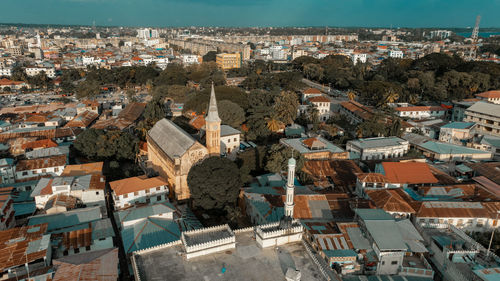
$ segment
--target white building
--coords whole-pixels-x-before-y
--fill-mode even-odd
[[[60,176],[64,169],[67,160],[65,155],[58,155],[56,156],[25,160],[21,160],[17,163],[16,168],[16,179],[21,180],[49,175],[54,176]]]
[[[346,145],[346,150],[350,152],[354,152],[358,154],[361,160],[384,159],[392,158],[397,157],[401,157],[406,154],[409,148],[409,141],[396,137],[376,137],[374,138],[368,138],[348,141]]]
[[[318,116],[320,121],[325,121],[329,119],[330,117],[330,106],[331,102],[330,99],[324,96],[314,96],[316,97],[312,97],[308,98],[308,103],[314,106],[318,111]]]
[[[446,38],[450,37],[452,32],[448,30],[432,30],[434,31],[430,31],[430,38],[446,39]]]
[[[220,137],[221,145],[221,154],[235,154],[239,151],[240,143],[240,138],[241,132],[227,125],[221,125]]]
[[[62,194],[71,196],[76,198],[86,205],[105,205],[105,180],[103,176],[98,174],[91,175],[86,175],[74,177],[64,177],[42,178],[35,187],[30,196],[35,199],[36,207],[39,209],[43,209],[48,201],[55,195]]]
[[[120,209],[123,208],[128,207],[137,203],[155,203],[168,201],[168,191],[169,193],[168,183],[161,177],[157,177],[149,178],[143,176],[139,177],[133,177],[115,181],[109,183],[112,191],[115,207]]]
[[[82,63],[84,66],[93,65],[97,63],[98,61],[97,59],[96,61],[94,57],[87,56],[83,56],[82,59]]]
[[[186,54],[182,54],[181,57],[183,64],[195,64],[199,63],[199,56],[197,55]]]
[[[6,76],[10,77],[12,74],[12,69],[10,68],[0,68],[0,76]]]
[[[30,76],[35,76],[43,72],[50,78],[54,78],[56,76],[54,68],[38,67],[27,67],[25,70],[27,75]]]
[[[399,50],[390,50],[389,53],[389,57],[394,58],[403,58],[403,52]]]
[[[358,62],[362,63],[366,63],[367,59],[367,54],[363,53],[359,53],[355,52],[357,53],[353,53],[351,57],[354,64],[355,66]]]
[[[406,107],[398,107],[394,108],[396,114],[400,117],[404,117],[412,119],[435,118],[443,117],[446,113],[447,109],[440,106],[410,106]]]

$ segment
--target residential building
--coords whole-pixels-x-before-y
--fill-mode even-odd
[[[235,155],[239,150],[240,144],[240,140],[241,132],[227,125],[221,125],[220,134],[220,149],[222,154],[233,155]]]
[[[399,194],[402,189],[365,189],[366,197],[370,199],[374,204],[378,208],[383,210],[394,217],[398,219],[405,218],[409,218],[416,213],[414,209],[407,201],[404,197]]]
[[[82,203],[89,206],[96,205],[105,206],[105,178],[101,175],[95,174],[93,175],[85,175],[73,177],[64,177],[44,178],[40,179],[34,190],[32,191],[31,195],[35,200],[37,208],[41,209],[46,208],[46,204],[55,196],[59,194],[65,194],[77,198]]]
[[[378,137],[376,138],[367,138],[348,141],[346,145],[346,149],[348,152],[355,153],[359,155],[359,159],[364,160],[385,159],[392,158],[401,157],[407,153],[409,148],[409,141],[396,137]]]
[[[397,58],[402,59],[403,57],[403,52],[400,50],[390,50],[389,53],[389,57],[392,58]]]
[[[98,115],[97,116],[101,113],[100,112],[101,107],[99,102],[94,100],[82,100],[84,101],[80,101],[76,106],[76,112],[78,116],[86,111],[89,111],[94,113]]]
[[[379,182],[385,183],[385,187],[393,187],[391,188],[400,187],[416,187],[436,184],[439,182],[432,172],[428,164],[424,162],[416,162],[410,161],[408,162],[383,162],[375,166],[375,173],[385,176],[385,179]]]
[[[452,122],[445,125],[440,128],[439,141],[444,142],[460,145],[462,145],[474,136],[475,123],[469,122]]]
[[[452,32],[448,30],[431,30],[429,34],[432,39],[436,38],[437,39],[445,39],[451,36]]]
[[[65,155],[56,155],[58,156],[47,157],[34,159],[22,160],[19,161],[16,166],[16,180],[25,180],[29,178],[39,177],[49,175],[54,176],[58,176],[62,173],[67,162],[67,159]]]
[[[330,99],[324,96],[315,96],[307,99],[307,102],[313,106],[318,110],[318,116],[319,120],[323,122],[329,119],[330,117],[330,106],[331,102]]]
[[[479,101],[473,105],[468,108],[465,112],[465,122],[473,122],[477,123],[476,131],[483,134],[488,135],[500,136],[500,104],[496,104]]]
[[[453,144],[441,142],[433,140],[429,140],[417,143],[412,143],[412,146],[419,150],[428,158],[433,160],[446,161],[453,161],[476,160],[488,160],[492,158],[492,153],[488,151],[481,150]]]
[[[118,254],[118,248],[112,248],[88,253],[82,253],[67,257],[63,257],[53,260],[53,265],[57,267],[57,269],[53,277],[52,281],[82,280],[84,278],[87,280],[118,280],[119,275],[118,268],[119,261]]]
[[[12,194],[13,196],[14,187],[1,187],[0,190],[0,230],[8,229],[16,225],[15,216],[14,203]]]
[[[472,99],[467,99],[460,101],[453,101],[453,108],[452,112],[451,121],[456,121],[460,122],[464,121],[466,108],[467,109],[468,108],[478,101],[480,100],[476,98]]]
[[[491,90],[493,91],[489,91],[478,94],[476,94],[476,97],[481,100],[496,104],[500,104],[500,90]]]
[[[7,184],[14,183],[15,181],[15,170],[14,159],[10,158],[2,158],[4,159],[0,159],[0,174],[1,184]]]
[[[316,88],[308,88],[302,92],[302,102],[306,102],[309,98],[313,97],[322,96],[322,92]]]
[[[27,83],[23,81],[15,81],[4,78],[2,79],[0,79],[0,89],[5,92],[6,88],[10,88],[12,90],[19,90],[24,87],[26,87],[26,89],[30,89],[30,85]]]
[[[322,160],[345,159],[349,159],[349,153],[340,148],[336,146],[332,143],[320,136],[317,137],[304,138],[282,139],[281,138],[280,143],[292,148],[299,153],[303,155],[305,159],[312,160]]]
[[[216,54],[216,62],[217,66],[223,70],[227,70],[231,69],[240,68],[241,66],[241,54],[239,53],[224,53],[220,54]]]
[[[138,203],[145,203],[147,204],[168,201],[168,191],[169,193],[168,183],[163,178],[159,177],[148,178],[144,176],[133,177],[110,182],[109,184],[112,191],[115,208],[119,209],[128,207]]]
[[[373,110],[355,101],[350,100],[345,102],[340,103],[340,113],[346,117],[352,125],[353,124],[358,124],[370,119],[373,115]]]
[[[30,76],[35,76],[43,72],[50,78],[54,78],[56,77],[55,68],[51,67],[27,67],[25,70],[27,75]]]
[[[84,129],[88,127],[98,118],[99,114],[94,111],[85,111],[81,113],[80,113],[74,118],[65,125],[64,127],[75,128],[80,128]]]
[[[16,279],[17,276],[22,276],[30,274],[32,278],[36,278],[36,270],[49,267],[51,265],[52,251],[50,241],[51,235],[47,233],[47,224],[33,225],[27,226],[0,231],[0,274],[2,279],[6,279],[11,278]],[[50,275],[36,280],[51,280]]]
[[[10,77],[12,74],[12,68],[6,68],[0,67],[0,77],[3,76],[5,76]]]
[[[495,220],[496,212],[492,212],[487,208],[485,208],[481,202],[434,201],[427,201],[422,203],[415,215],[415,222],[421,224],[449,224],[464,230],[476,232],[483,232],[494,227],[498,227],[498,224]]]
[[[352,60],[355,66],[358,62],[361,63],[366,63],[367,59],[367,54],[365,53],[354,52],[351,56]]]
[[[200,56],[196,55],[185,54],[181,55],[183,65],[195,64],[200,63]]]
[[[436,118],[443,117],[446,113],[447,109],[440,106],[410,106],[406,107],[398,107],[394,108],[395,112],[399,117],[403,117],[413,119]]]

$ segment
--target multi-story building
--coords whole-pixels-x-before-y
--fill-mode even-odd
[[[325,139],[320,136],[316,137],[306,138],[280,139],[280,143],[292,148],[299,153],[303,155],[306,159],[311,160],[319,160],[348,159],[349,153],[340,148],[336,146],[332,143]]]
[[[325,121],[329,119],[330,117],[330,106],[331,102],[330,99],[324,96],[316,96],[314,97],[309,97],[307,101],[318,110],[318,117],[320,121]]]
[[[64,155],[58,155],[56,156],[25,160],[21,160],[17,163],[16,168],[16,180],[24,180],[30,178],[37,178],[43,176],[49,175],[54,176],[59,176],[63,171],[67,161],[67,157]]]
[[[181,57],[183,64],[187,65],[192,64],[196,64],[200,62],[200,57],[198,55],[184,54],[180,56]]]
[[[430,38],[445,39],[449,37],[450,37],[452,32],[448,30],[432,30],[434,31],[430,31]]]
[[[14,211],[12,194],[14,187],[5,187],[0,189],[0,230],[8,229],[15,225],[15,211]]]
[[[409,141],[396,137],[377,137],[375,138],[368,138],[348,141],[346,145],[346,150],[349,152],[354,152],[359,154],[360,159],[364,160],[379,159],[386,159],[396,157],[401,157],[406,154],[409,148]]]
[[[35,199],[36,207],[40,209],[46,208],[46,203],[54,197],[60,194],[68,195],[78,199],[82,203],[86,205],[105,205],[105,180],[103,176],[98,174],[87,175],[71,177],[65,176],[66,177],[43,178],[40,180],[30,195]]]
[[[476,97],[482,100],[488,101],[488,102],[496,104],[500,104],[500,90],[495,90],[493,91],[489,91],[481,93],[476,95]]]
[[[395,112],[398,116],[413,119],[434,118],[438,118],[444,116],[448,110],[440,106],[409,106],[407,107],[398,107],[394,108]]]
[[[465,122],[474,122],[477,124],[476,128],[476,132],[489,135],[500,136],[500,105],[481,101],[476,103],[470,107],[465,111]]]
[[[389,57],[392,58],[403,58],[403,52],[399,50],[390,50],[389,53]]]
[[[367,54],[363,53],[355,52],[351,55],[352,60],[355,66],[358,62],[362,63],[366,63],[367,59]]]
[[[231,69],[240,68],[241,66],[241,54],[239,53],[225,53],[221,54],[217,54],[216,58],[216,62],[219,68],[223,70],[227,70]]]
[[[478,99],[465,99],[467,100],[457,101],[453,101],[453,108],[452,112],[451,121],[458,121],[460,122],[464,120],[465,116],[465,112],[467,108],[468,108],[478,101],[480,100]]]
[[[220,145],[221,153],[224,154],[235,154],[239,151],[240,143],[240,138],[241,132],[227,125],[221,125],[220,138]]]
[[[138,203],[144,203],[148,204],[153,203],[160,203],[168,200],[168,191],[169,193],[168,183],[163,178],[159,177],[148,178],[144,176],[133,177],[115,181],[109,183],[112,191],[115,208],[119,209],[128,207]]]
[[[473,131],[476,124],[472,122],[453,122],[440,127],[439,139],[440,141],[450,143],[461,145],[474,136]]]
[[[15,181],[15,170],[14,159],[10,158],[2,158],[4,159],[0,159],[0,170],[1,184],[7,184],[14,183]]]
[[[35,76],[43,72],[50,78],[55,78],[56,74],[55,72],[55,68],[39,67],[27,67],[25,70],[27,75],[30,76]]]
[[[0,77],[2,76],[6,76],[10,77],[12,74],[12,68],[6,68],[0,67]]]

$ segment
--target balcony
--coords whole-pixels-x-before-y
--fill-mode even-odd
[[[423,256],[405,256],[403,260],[403,264],[401,267],[399,275],[406,275],[422,277],[433,278],[434,272],[431,266]]]

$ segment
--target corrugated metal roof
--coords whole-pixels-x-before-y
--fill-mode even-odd
[[[399,229],[394,220],[369,220],[365,222],[367,230],[381,251],[388,250],[404,250],[408,249],[408,248],[401,235]]]
[[[121,233],[124,248],[127,253],[156,246],[174,241],[179,240],[181,233],[178,224],[172,220],[156,218],[147,218],[149,219],[142,220],[135,224],[124,227]]]
[[[100,207],[92,207],[88,208],[77,209],[61,213],[46,215],[48,214],[34,216],[29,218],[28,225],[35,225],[44,223],[48,223],[48,231],[51,232],[60,229],[94,221],[101,219],[102,215],[101,212]]]
[[[148,133],[150,139],[156,143],[169,157],[173,159],[181,156],[191,147],[196,143],[195,139],[188,134],[181,128],[171,121],[164,118],[156,123],[153,127]]]

